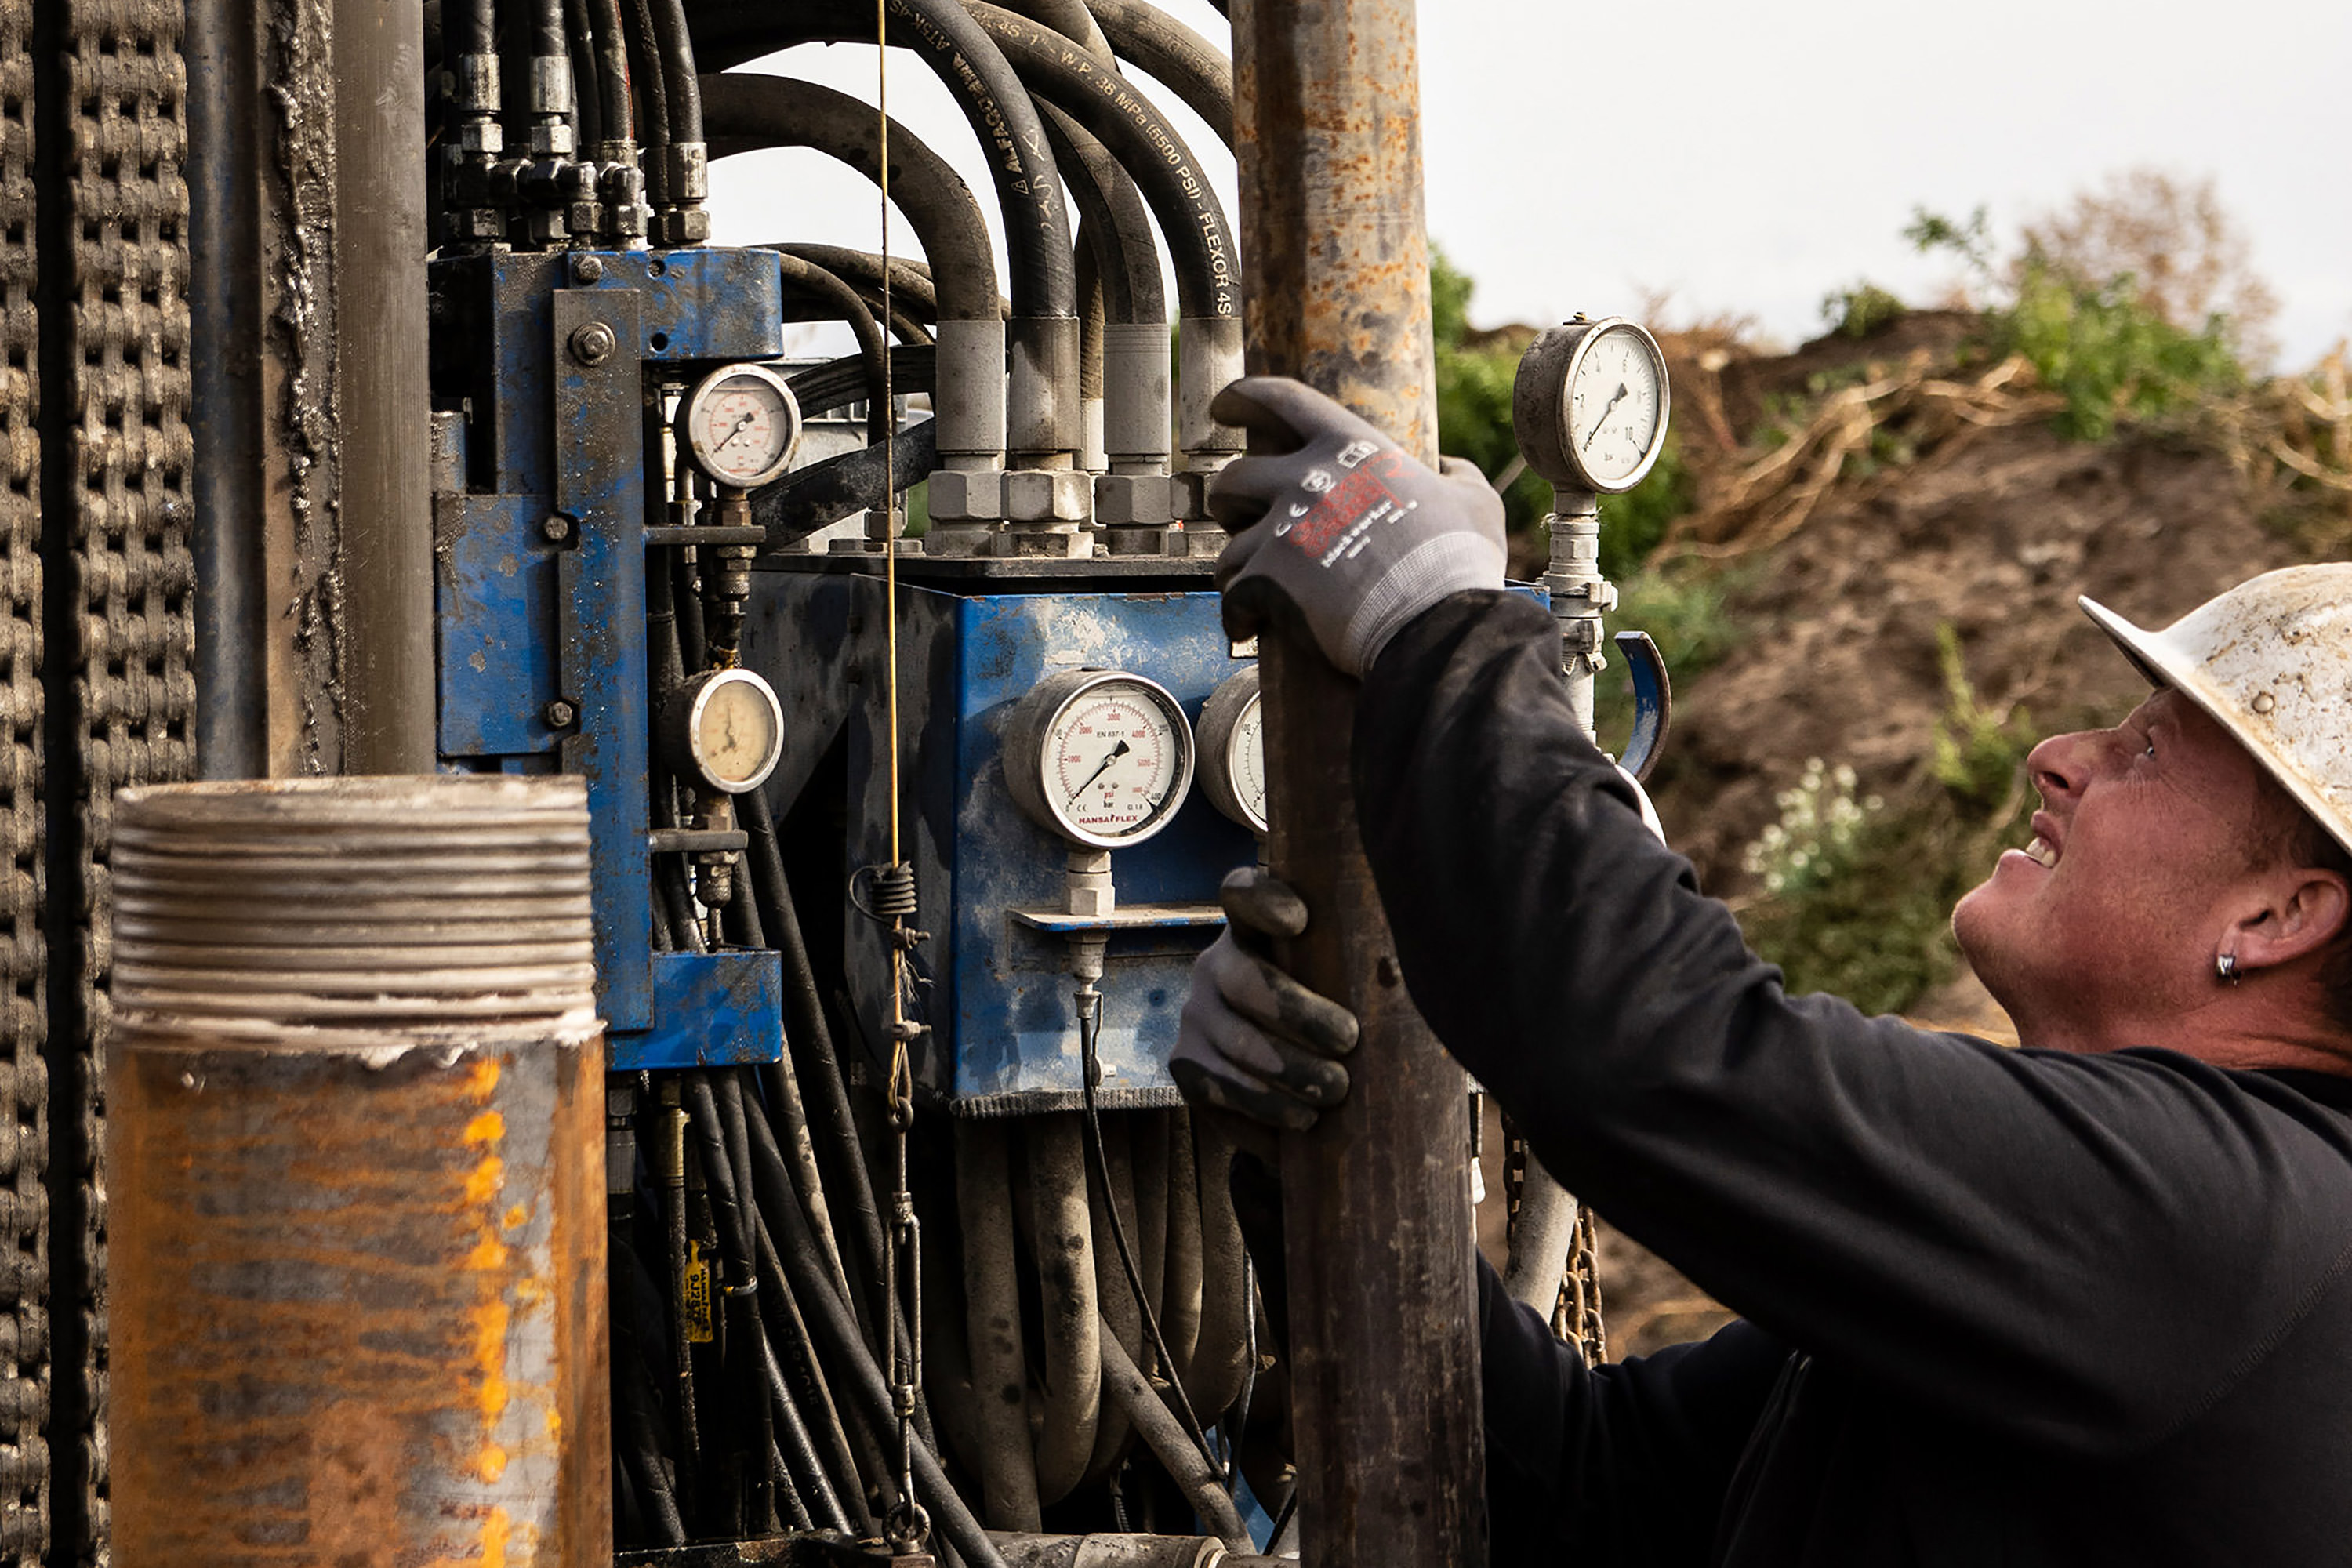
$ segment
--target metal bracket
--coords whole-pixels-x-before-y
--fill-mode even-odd
[[[645,504],[640,298],[635,290],[610,288],[554,290],[551,315],[556,508],[577,521],[577,546],[557,557],[560,689],[577,702],[577,730],[562,742],[563,770],[585,776],[589,795],[595,953],[602,1014],[613,1032],[645,1029],[654,1023],[651,948],[648,676],[646,647]],[[592,338],[604,353],[583,356],[574,346]]]
[[[1638,781],[1646,781],[1660,757],[1670,730],[1672,697],[1669,671],[1654,642],[1645,632],[1627,631],[1617,633],[1612,639],[1625,662],[1634,689],[1635,708],[1633,725],[1621,765]]]

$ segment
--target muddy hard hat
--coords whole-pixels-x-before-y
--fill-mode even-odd
[[[2153,685],[2179,689],[2237,739],[2338,842],[2352,851],[2352,563],[2286,568],[2263,574],[2220,595],[2157,633],[2140,628],[2084,595],[2078,603]]]

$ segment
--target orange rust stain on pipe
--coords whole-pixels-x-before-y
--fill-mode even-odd
[[[488,1202],[497,1196],[502,1184],[504,1169],[503,1162],[496,1156],[488,1156],[480,1162],[467,1177],[463,1190],[462,1206],[470,1208]]]
[[[497,1142],[504,1136],[504,1119],[500,1112],[494,1110],[482,1112],[469,1122],[464,1133],[464,1142],[469,1145]]]
[[[500,1067],[497,1060],[485,1057],[475,1063],[468,1070],[465,1092],[478,1101],[487,1101],[495,1090],[500,1077]]]

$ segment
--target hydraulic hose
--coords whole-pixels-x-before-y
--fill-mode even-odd
[[[1088,1184],[1088,1214],[1094,1243],[1095,1298],[1100,1320],[1099,1336],[1106,1369],[1114,1347],[1131,1363],[1141,1354],[1145,1340],[1142,1300],[1122,1270],[1122,1255],[1113,1242],[1114,1230],[1123,1226],[1122,1236],[1133,1236],[1131,1193],[1132,1176],[1124,1126],[1101,1127],[1100,1160]],[[1131,1431],[1131,1420],[1122,1405],[1106,1398],[1098,1413],[1096,1434],[1085,1477],[1088,1482],[1103,1479],[1124,1452]]]
[[[458,0],[448,11],[451,21],[448,41],[445,46],[445,60],[467,55],[488,55],[494,52],[495,28],[495,0]]]
[[[1017,0],[1008,7],[1061,34],[1108,65],[1114,65],[1113,48],[1083,0]]]
[[[566,60],[568,68],[568,52],[565,18],[562,0],[533,0],[530,6],[528,44],[530,58]]]
[[[746,73],[709,77],[702,80],[702,110],[714,159],[772,147],[803,147],[822,153],[877,183],[881,174],[880,124],[874,109],[856,98],[792,79]],[[891,198],[914,229],[929,261],[939,311],[950,319],[994,319],[998,313],[995,261],[982,208],[969,188],[944,159],[894,121],[889,128]],[[796,245],[792,253],[845,277],[854,276],[833,258]],[[894,269],[893,292],[901,286]]]
[[[648,0],[629,0],[625,16],[625,33],[630,59],[631,79],[641,105],[639,140],[649,153],[645,163],[656,205],[659,205],[666,195],[665,158],[656,151],[670,144],[668,98],[653,37],[653,19]]]
[[[868,410],[867,435],[868,444],[880,441],[889,434],[893,414],[887,374],[887,344],[880,325],[856,289],[839,277],[797,257],[778,253],[777,259],[786,285],[823,300],[852,330],[866,366]]]
[[[1121,1412],[1176,1482],[1199,1516],[1233,1552],[1251,1553],[1256,1550],[1217,1475],[1136,1365],[1115,1334],[1106,1331],[1100,1338],[1105,1403]]]
[[[1167,320],[1163,280],[1150,216],[1134,182],[1097,139],[1060,109],[1041,102],[1041,118],[1082,219],[1081,237],[1090,241],[1103,286],[1108,320],[1129,323],[1147,321],[1163,330]]]
[[[658,62],[668,117],[669,139],[674,143],[704,142],[704,110],[688,25],[681,0],[651,0],[650,39]]]
[[[890,1390],[843,1300],[834,1292],[815,1261],[815,1249],[797,1203],[785,1202],[766,1205],[762,1215],[762,1236],[769,1217],[779,1221],[786,1235],[782,1247],[768,1240],[768,1250],[775,1254],[798,1299],[806,1303],[817,1342],[837,1373],[846,1373],[851,1407],[877,1440],[885,1436],[895,1450],[897,1424]],[[975,1568],[1004,1568],[1003,1560],[949,1480],[929,1446],[918,1441],[912,1447],[917,1496],[929,1510],[940,1535]],[[771,1174],[782,1178],[782,1162],[778,1159]]]
[[[1570,1257],[1578,1222],[1578,1202],[1530,1155],[1515,1220],[1505,1279],[1507,1294],[1550,1321],[1559,1304],[1565,1271]]]
[[[1147,0],[1087,0],[1087,7],[1118,58],[1129,61],[1160,83],[1213,130],[1230,151],[1234,148],[1234,75],[1231,61],[1210,41]]]
[[[601,90],[596,64],[594,37],[586,0],[562,0],[566,24],[568,48],[573,78],[574,110],[577,120],[575,145],[580,156],[593,159],[595,148],[605,137],[602,115]]]
[[[1164,1370],[1170,1378],[1184,1383],[1193,1361],[1202,1319],[1202,1224],[1196,1162],[1188,1114],[1181,1109],[1169,1113],[1166,1189],[1168,1222],[1160,1326],[1172,1365]]]
[[[876,253],[845,247],[797,242],[768,242],[766,247],[807,260],[852,282],[869,297],[878,293],[883,275],[882,258]],[[937,321],[940,316],[932,273],[928,264],[919,259],[893,255],[888,270],[893,303],[921,321]],[[1000,297],[995,306],[1001,318],[1008,308]]]
[[[1241,304],[1231,229],[1199,162],[1155,108],[1121,78],[1071,56],[1069,41],[1023,16],[979,0],[966,0],[966,8],[1034,92],[1067,113],[1098,139],[1137,182],[1175,258],[1181,314],[1188,318],[1240,319]]]
[[[870,1528],[876,1522],[866,1515],[858,1462],[830,1386],[824,1377],[816,1348],[794,1290],[787,1284],[771,1240],[769,1225],[762,1217],[755,1227],[764,1287],[774,1298],[767,1315],[771,1344],[780,1344],[815,1426],[826,1478],[836,1497]],[[810,1211],[807,1193],[795,1191],[794,1176],[788,1175],[772,1128],[765,1118],[750,1115],[756,1218],[786,1203],[800,1202],[804,1221]],[[815,1266],[823,1269],[831,1243],[806,1222],[802,1228],[820,1251]],[[835,1278],[829,1286],[842,1300],[849,1299]]]
[[[707,1069],[686,1074],[684,1093],[719,1230],[727,1280],[724,1316],[730,1363],[765,1333],[757,1318],[755,1248],[749,1231],[748,1192],[740,1195],[730,1133]],[[730,1401],[738,1419],[749,1415],[752,1452],[759,1457],[760,1481],[749,1487],[749,1516],[738,1522],[757,1530],[763,1527],[762,1511],[772,1507],[764,1486],[767,1453],[774,1440],[772,1390],[766,1384],[764,1360],[752,1369],[757,1388],[746,1390],[740,1365],[730,1365]],[[743,1166],[749,1167],[748,1139]]]
[[[814,1103],[816,1123],[831,1142],[845,1180],[844,1211],[839,1215],[856,1257],[858,1278],[877,1284],[884,1277],[884,1241],[881,1223],[843,1073],[799,922],[775,836],[772,810],[763,792],[752,789],[737,798],[747,835],[753,889],[766,906],[762,916],[782,961],[786,1002],[793,1035],[814,1073]]]
[[[1049,1507],[1078,1486],[1092,1458],[1100,1410],[1103,1323],[1097,1303],[1097,1279],[1086,1160],[1076,1113],[1058,1112],[1030,1118],[1027,1124],[1031,1248],[1036,1265],[1042,1310],[1045,1417],[1037,1436],[1034,1468],[1039,1500]]]
[[[987,1519],[994,1529],[1034,1531],[1042,1528],[1034,1452],[1026,1409],[1027,1375],[1018,1284],[1006,1131],[1002,1121],[969,1118],[954,1123],[957,1205],[961,1236],[967,1340],[982,1434],[981,1479]]]
[[[951,0],[886,0],[893,44],[917,51],[952,92],[984,147],[1004,220],[1014,314],[1023,317],[1075,318],[1076,307],[1070,228],[1062,205],[1060,178],[1027,91],[990,37]],[[695,43],[704,66],[717,70],[795,44],[874,41],[874,10],[853,0],[813,0],[782,15],[765,0],[720,0],[697,8]]]
[[[605,149],[616,148],[634,140],[631,82],[625,34],[617,0],[584,0],[593,43],[599,120]]]

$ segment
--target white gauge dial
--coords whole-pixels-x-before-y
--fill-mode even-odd
[[[1266,781],[1260,671],[1255,663],[1223,681],[1204,706],[1199,729],[1199,746],[1204,761],[1203,783],[1213,803],[1226,816],[1261,835],[1267,831]]]
[[[1539,334],[1523,355],[1513,384],[1513,428],[1522,454],[1532,470],[1561,489],[1620,494],[1633,488],[1653,468],[1664,446],[1671,398],[1664,355],[1648,331],[1622,317],[1592,321],[1580,317]]]
[[[780,701],[766,681],[749,669],[731,668],[704,674],[672,697],[663,707],[663,730],[673,766],[716,790],[736,795],[756,787],[767,779],[782,755],[783,722]]]
[[[1007,784],[1018,802],[1044,825],[1082,847],[1117,847],[1144,841],[1170,824],[1190,787],[1193,771],[1193,736],[1176,700],[1156,683],[1124,672],[1087,671],[1052,676],[1024,699],[1006,728]]]
[[[735,489],[752,489],[770,482],[787,468],[801,438],[801,418],[797,404],[782,377],[763,365],[736,364],[708,375],[685,400],[680,416],[680,433],[695,462],[716,481]]]
[[[1663,437],[1664,422],[1664,366],[1657,350],[1646,333],[1628,323],[1596,329],[1578,356],[1569,390],[1567,426],[1574,458],[1598,489],[1613,489],[1631,483],[1635,475],[1648,468],[1653,447]]]

